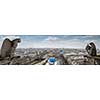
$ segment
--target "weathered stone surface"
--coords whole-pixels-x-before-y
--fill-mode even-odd
[[[6,38],[3,42],[1,49],[1,58],[5,59],[5,57],[10,57],[10,58],[14,57],[15,51],[19,42],[20,42],[22,41],[18,38],[19,39],[14,39],[12,42],[10,39]]]
[[[96,46],[93,42],[89,42],[91,43],[87,44],[86,48],[85,48],[87,52],[90,56],[96,56],[97,54]]]

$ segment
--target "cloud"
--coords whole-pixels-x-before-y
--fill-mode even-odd
[[[84,43],[80,40],[75,38],[71,39],[66,40],[68,39],[59,38],[55,36],[50,36],[48,37],[41,42],[41,46],[39,47],[43,47],[54,48],[80,48],[84,47]],[[38,44],[38,46],[39,46],[39,45]]]
[[[58,41],[60,39],[57,37],[50,36],[43,41]]]
[[[85,35],[83,36],[80,37],[84,39],[87,38],[93,38],[95,36],[91,35]]]
[[[48,37],[48,38],[44,40],[46,41],[42,43],[41,42],[42,46],[48,47],[51,48],[49,47],[54,48],[55,46],[55,48],[59,47],[57,48],[83,48],[84,49],[88,42],[89,44],[91,41],[95,43],[97,46],[98,49],[100,46],[99,41],[94,39],[95,40],[90,39],[86,40],[84,40],[77,38],[70,39],[69,37],[69,39],[65,39],[54,37],[50,38],[52,37]],[[44,43],[44,44],[43,45],[43,43]]]

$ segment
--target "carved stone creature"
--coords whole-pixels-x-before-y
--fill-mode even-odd
[[[91,56],[96,56],[97,54],[96,47],[94,43],[92,42],[91,42],[86,46],[85,50],[86,48],[87,53]]]
[[[10,39],[6,38],[3,42],[1,49],[1,58],[3,58],[3,59],[7,57],[11,57],[10,58],[14,57],[15,51],[18,45],[19,42],[20,44],[21,40],[20,38],[17,38],[11,41]]]

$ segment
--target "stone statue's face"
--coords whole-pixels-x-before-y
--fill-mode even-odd
[[[19,38],[17,39],[16,39],[19,44],[21,41],[21,39]]]
[[[19,39],[18,41],[20,44],[21,40],[21,39]]]

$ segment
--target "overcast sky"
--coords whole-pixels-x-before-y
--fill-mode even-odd
[[[21,42],[18,46],[18,48],[85,48],[86,44],[90,42],[94,42],[96,44],[97,48],[100,48],[100,36],[98,35],[7,35],[9,36],[5,35],[1,35],[0,38],[0,47],[2,43],[5,38],[8,38],[12,40],[16,38],[21,38]]]

